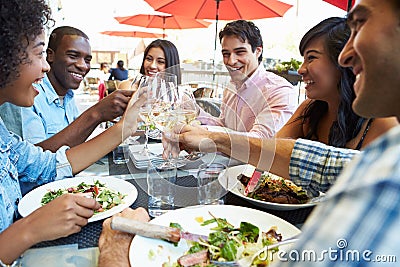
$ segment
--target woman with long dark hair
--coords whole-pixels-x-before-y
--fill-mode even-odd
[[[177,82],[179,86],[181,83],[181,78],[180,61],[178,51],[175,45],[171,42],[167,40],[161,39],[156,39],[147,46],[144,52],[144,55],[140,70],[140,74],[148,76],[155,76],[158,72],[165,71],[169,73],[177,75]],[[132,78],[127,81],[121,82],[118,87],[120,89],[136,89],[132,84],[133,81],[136,86],[139,79],[140,75],[138,77]]]
[[[319,141],[333,146],[360,149],[364,147],[387,130],[398,124],[395,118],[366,119],[356,115],[352,109],[352,103],[355,97],[353,86],[355,78],[351,68],[341,67],[338,63],[338,56],[349,38],[351,33],[345,18],[332,17],[322,21],[307,32],[303,37],[299,46],[300,53],[305,59],[298,72],[302,75],[308,99],[303,102],[282,129],[277,133],[276,137],[304,138]]]

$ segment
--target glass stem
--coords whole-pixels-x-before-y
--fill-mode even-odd
[[[143,150],[144,149],[147,153],[148,151],[148,134],[149,128],[148,124],[146,124],[145,133],[145,141]]]

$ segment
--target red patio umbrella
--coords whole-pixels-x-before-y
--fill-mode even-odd
[[[233,20],[240,19],[244,19],[248,20],[283,16],[288,9],[293,6],[276,0],[191,0],[190,3],[186,0],[144,0],[148,3],[157,11],[199,19]]]
[[[143,38],[162,38],[163,36],[163,34],[153,33],[149,32],[137,31],[104,31],[99,33],[112,36],[130,37]]]
[[[324,1],[329,3],[344,10],[345,10],[349,11],[354,4],[355,2],[355,0],[324,0]]]
[[[157,11],[199,19],[215,19],[216,21],[214,45],[214,55],[216,50],[218,29],[218,20],[231,20],[244,19],[248,20],[275,17],[281,17],[293,6],[276,0],[189,0],[144,0]],[[215,62],[213,62],[214,68],[214,76],[215,74]]]
[[[165,13],[158,12],[158,14],[141,14],[130,16],[118,17],[114,17],[119,23],[150,28],[162,28],[164,33],[166,29],[178,29],[201,28],[206,28],[212,23],[199,19],[194,19],[186,17],[167,14]]]

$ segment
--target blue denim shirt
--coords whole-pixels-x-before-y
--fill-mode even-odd
[[[12,223],[17,211],[17,205],[22,196],[19,182],[24,180],[34,182],[38,185],[46,183],[72,175],[72,169],[66,157],[65,153],[68,147],[64,146],[55,153],[48,151],[44,151],[39,147],[35,146],[28,142],[24,141],[18,136],[8,131],[4,124],[0,118],[0,233]],[[23,178],[18,178],[19,174],[23,174]]]
[[[7,102],[1,105],[0,106],[0,116],[2,119],[8,130],[11,131],[20,136],[22,136],[22,126],[21,128],[22,122],[21,111],[22,107]]]
[[[34,144],[38,143],[51,137],[62,130],[75,120],[80,114],[75,102],[73,89],[68,90],[66,95],[65,95],[63,104],[61,104],[60,99],[46,75],[42,83],[36,86],[36,88],[39,92],[34,101],[34,105],[31,107],[21,109],[23,139]]]

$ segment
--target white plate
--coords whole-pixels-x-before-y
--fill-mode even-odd
[[[291,204],[283,204],[270,202],[259,200],[254,199],[243,195],[244,187],[237,179],[238,175],[249,165],[239,165],[241,166],[236,166],[228,168],[224,175],[228,175],[229,181],[229,189],[232,193],[236,195],[257,206],[268,209],[279,210],[291,210],[309,207],[315,206],[317,203]]]
[[[194,233],[206,235],[210,232],[210,228],[215,227],[214,223],[208,226],[202,226],[195,219],[201,216],[205,221],[212,218],[209,212],[217,217],[224,218],[235,226],[239,226],[242,221],[249,222],[257,226],[264,232],[269,230],[273,226],[277,226],[277,232],[282,234],[282,238],[287,238],[300,233],[299,229],[287,222],[273,215],[257,210],[238,206],[222,205],[210,205],[206,206],[195,206],[184,208],[168,212],[152,220],[151,223],[168,226],[170,222],[176,222],[180,224],[184,230]],[[161,267],[163,263],[170,261],[171,263],[175,261],[187,251],[189,247],[185,240],[181,240],[176,248],[174,245],[162,240],[148,238],[139,236],[135,236],[130,246],[129,257],[131,266],[150,266]],[[149,257],[150,252],[154,252],[154,257]]]
[[[68,178],[45,184],[31,191],[23,197],[18,206],[18,210],[21,216],[25,217],[40,207],[41,207],[41,199],[48,190],[54,190],[63,189],[78,185],[82,182],[89,183],[94,183],[94,181],[98,180],[109,188],[126,195],[121,204],[116,206],[109,210],[94,215],[87,221],[91,222],[101,220],[111,216],[119,212],[133,204],[138,195],[138,191],[134,185],[124,180],[111,177],[97,177],[90,176],[86,177],[82,177]]]
[[[163,152],[163,147],[161,143],[157,143],[155,144],[148,144],[148,148],[151,153],[150,155],[142,154],[138,152],[144,151],[143,150],[144,146],[143,144],[137,145],[133,145],[129,146],[129,154],[134,164],[137,169],[143,170],[147,169],[148,165],[148,161],[151,160],[152,163],[157,165],[161,164],[165,162],[161,157],[161,156]],[[177,168],[181,168],[181,167],[185,166],[186,163],[182,161],[178,161],[177,166]],[[180,156],[184,157],[184,156],[188,154],[186,151],[181,151]]]

